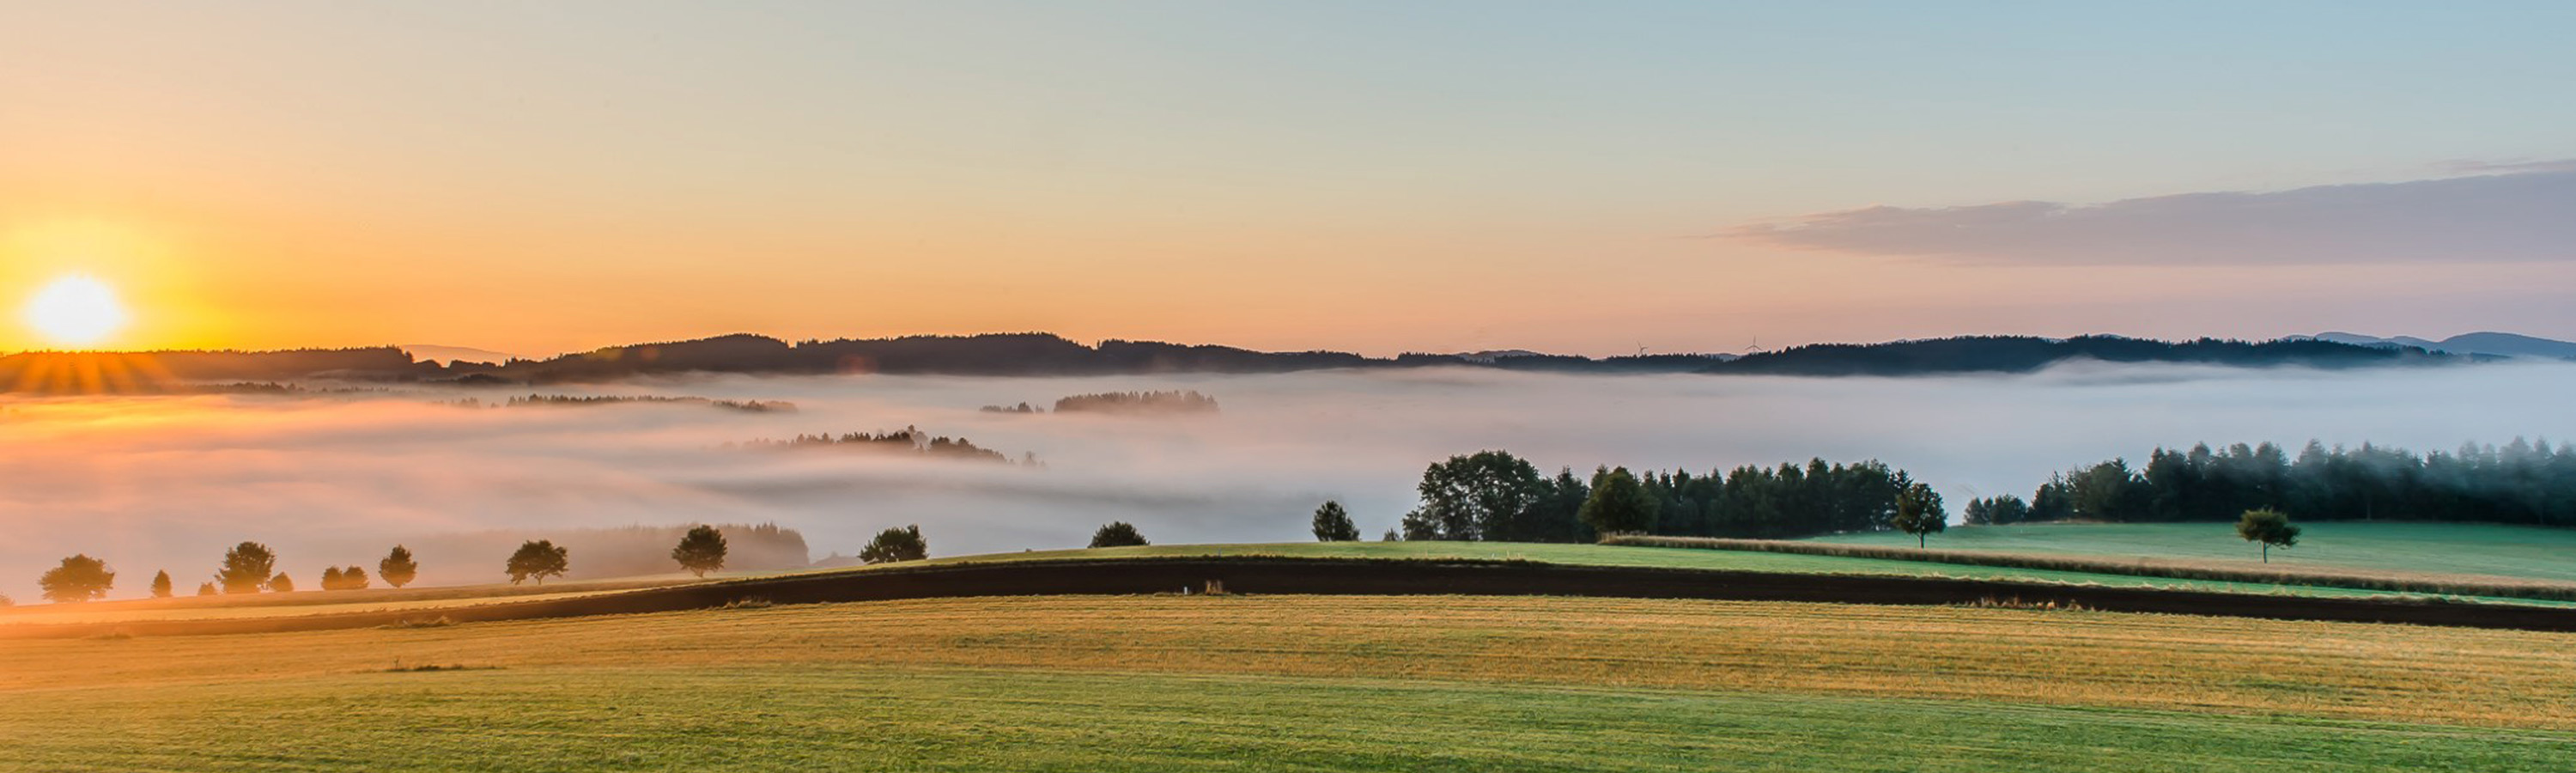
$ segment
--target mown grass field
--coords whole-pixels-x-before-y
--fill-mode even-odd
[[[407,629],[226,636],[0,642],[0,770],[489,770],[1322,770],[2393,770],[2564,771],[2576,739],[2576,635],[2008,609],[1557,598],[1131,596],[958,599],[751,608]]]
[[[2303,522],[2299,545],[2271,551],[2273,567],[2481,575],[2576,582],[2576,530],[2500,525],[2361,522]],[[2260,546],[2238,538],[2231,523],[2193,523],[2189,524],[2025,524],[1955,528],[1930,536],[1929,547],[1940,549],[2099,555],[2261,564]],[[1885,533],[1828,536],[1816,540],[1843,543],[1915,546],[1913,536]]]
[[[1519,560],[1576,565],[1634,566],[1723,570],[2013,580],[2262,594],[2286,594],[2339,597],[2389,595],[2378,590],[2209,580],[1869,558],[1725,550],[1567,544],[1464,542],[1306,542],[1261,544],[1168,545],[951,556],[916,562],[812,571],[847,572],[943,564],[1159,556],[1257,556],[1354,558]],[[0,610],[0,633],[10,625],[301,616],[374,611],[409,611],[432,615],[441,609],[514,601],[570,597],[703,581],[682,576],[527,586],[496,585],[176,598],[67,605],[28,605]],[[2569,602],[2494,598],[2492,602],[2569,606]]]

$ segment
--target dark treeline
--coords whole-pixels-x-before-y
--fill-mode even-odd
[[[2312,339],[2286,339],[2257,342],[2204,338],[2180,343],[2113,336],[2086,336],[2064,339],[2017,336],[1968,336],[1875,344],[1819,344],[1751,355],[1710,368],[1709,372],[1814,376],[1896,376],[1938,373],[2029,372],[2075,358],[2117,363],[2182,363],[2236,366],[2270,366],[2345,367],[2394,364],[2466,362],[2467,358],[2429,352],[2415,347],[2365,347]]]
[[[1746,466],[1722,473],[1646,472],[1635,476],[1651,503],[1642,532],[1662,536],[1793,538],[1840,532],[1890,530],[1900,494],[1915,482],[1909,474],[1876,461],[1842,464],[1815,459],[1804,465]],[[1417,488],[1423,504],[1403,517],[1400,533],[1407,540],[1476,540],[1542,542],[1591,542],[1600,536],[1580,515],[1584,503],[1613,471],[1602,469],[1585,478],[1566,468],[1546,477],[1528,462],[1504,451],[1485,451],[1430,465]]]
[[[1824,344],[1746,355],[1663,354],[1600,358],[1522,353],[1505,356],[1413,353],[1384,359],[1334,351],[1264,352],[1224,346],[1112,340],[1089,346],[1045,332],[789,342],[748,333],[685,341],[620,346],[544,359],[497,363],[420,363],[398,348],[266,352],[22,353],[0,358],[0,389],[66,393],[139,393],[169,391],[199,382],[325,379],[433,381],[492,386],[608,380],[635,375],[684,372],[945,374],[1010,376],[1135,374],[1171,372],[1272,373],[1321,369],[1445,366],[1538,371],[1621,373],[1644,372],[1828,376],[2031,371],[2071,359],[2257,366],[2297,365],[2323,367],[2470,361],[2413,347],[2361,346],[2310,339],[2255,342],[2205,339],[2178,343],[2110,336],[2057,339],[2005,336],[1962,337],[1867,344]]]
[[[753,440],[733,447],[761,449],[835,448],[915,454],[929,457],[1010,463],[1013,459],[998,451],[981,447],[962,437],[933,436],[914,427],[908,427],[901,431],[873,433],[859,432],[839,434],[800,434],[789,440]],[[1037,462],[1033,453],[1024,453],[1019,463],[1035,466]]]
[[[2052,476],[2029,500],[2008,496],[1976,500],[1965,511],[1970,524],[2073,520],[2126,522],[2235,521],[2247,510],[2270,507],[2302,520],[2406,520],[2576,526],[2576,447],[2517,439],[2503,446],[2469,444],[2454,452],[2417,453],[2390,447],[2328,448],[2311,441],[2294,458],[2274,444],[2237,444],[2220,451],[2201,444],[2186,451],[2155,449],[2141,468],[2117,458]]]
[[[1219,404],[1214,398],[1192,390],[1146,391],[1112,392],[1073,395],[1060,398],[1054,403],[1053,411],[1059,413],[1156,414],[1162,415],[1211,414],[1219,412]],[[993,405],[982,406],[979,410],[986,413],[1019,414],[1044,414],[1049,410],[1023,402],[1011,406]]]
[[[1114,392],[1076,395],[1060,398],[1055,404],[1055,412],[1090,412],[1124,414],[1173,414],[1216,413],[1220,407],[1215,399],[1194,391],[1142,391],[1138,392]]]

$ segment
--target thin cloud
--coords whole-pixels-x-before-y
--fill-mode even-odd
[[[2528,263],[2576,260],[2576,161],[2495,163],[2457,170],[2484,174],[2403,182],[2320,186],[2273,192],[2207,192],[2125,200],[2095,205],[2027,201],[1944,208],[1877,207],[1811,215],[1785,222],[1742,226],[1720,236],[1794,248],[1929,258],[1966,263],[2090,265],[2318,265],[2416,263]]]

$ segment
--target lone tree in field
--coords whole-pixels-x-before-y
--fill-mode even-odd
[[[44,597],[56,603],[74,603],[95,600],[103,597],[112,586],[115,574],[102,560],[81,554],[64,558],[59,566],[42,574],[39,580],[39,586]]]
[[[2263,561],[2268,564],[2268,552],[2274,546],[2289,548],[2296,544],[2301,528],[2290,523],[2287,514],[2268,508],[2259,508],[2243,512],[2237,524],[2237,532],[2244,540],[2263,542]]]
[[[150,584],[150,591],[153,598],[168,598],[173,596],[173,582],[166,571],[159,571]]]
[[[219,592],[215,584],[211,582],[201,583],[195,595],[202,596],[210,596],[217,595]]]
[[[1328,500],[1315,511],[1312,521],[1312,533],[1319,542],[1356,541],[1360,539],[1360,532],[1339,501]]]
[[[563,576],[568,570],[568,550],[547,540],[526,541],[508,559],[506,569],[513,586],[533,577],[540,586],[547,576]]]
[[[1099,528],[1090,540],[1089,547],[1098,548],[1150,545],[1149,541],[1132,525],[1122,521],[1114,521]]]
[[[401,588],[416,578],[418,567],[410,551],[401,544],[393,547],[386,557],[379,562],[379,576],[392,587]]]
[[[263,544],[246,541],[228,550],[214,579],[226,594],[245,594],[258,593],[274,574],[276,554]]]
[[[699,525],[689,530],[671,552],[671,557],[685,569],[700,577],[723,567],[727,549],[726,539],[720,531],[709,525]]]
[[[295,591],[295,585],[287,574],[280,572],[268,580],[267,586],[270,591],[278,593],[290,593]]]
[[[882,531],[858,554],[864,563],[875,564],[924,559],[928,556],[926,542],[917,524],[901,528],[889,528]]]
[[[1604,535],[1648,532],[1654,528],[1659,512],[1659,503],[1649,496],[1637,478],[1623,466],[1609,471],[1596,473],[1590,493],[1578,510],[1578,518],[1597,533]]]
[[[1928,534],[1946,531],[1947,517],[1940,496],[1926,484],[1914,483],[1903,490],[1896,499],[1896,513],[1889,523],[1900,531],[1918,537],[1918,549],[1928,545]]]

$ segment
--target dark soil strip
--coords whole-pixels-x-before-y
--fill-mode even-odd
[[[647,589],[580,598],[511,602],[445,609],[264,618],[0,626],[0,638],[257,633],[413,625],[437,619],[455,623],[661,612],[706,608],[747,601],[781,604],[982,596],[1147,594],[1203,591],[1212,580],[1233,594],[1532,595],[1936,605],[1989,603],[2070,606],[2109,611],[2576,632],[2576,609],[2377,598],[2330,598],[1918,577],[1780,573],[1474,561],[1174,557],[1125,559],[975,563],[816,574]]]

